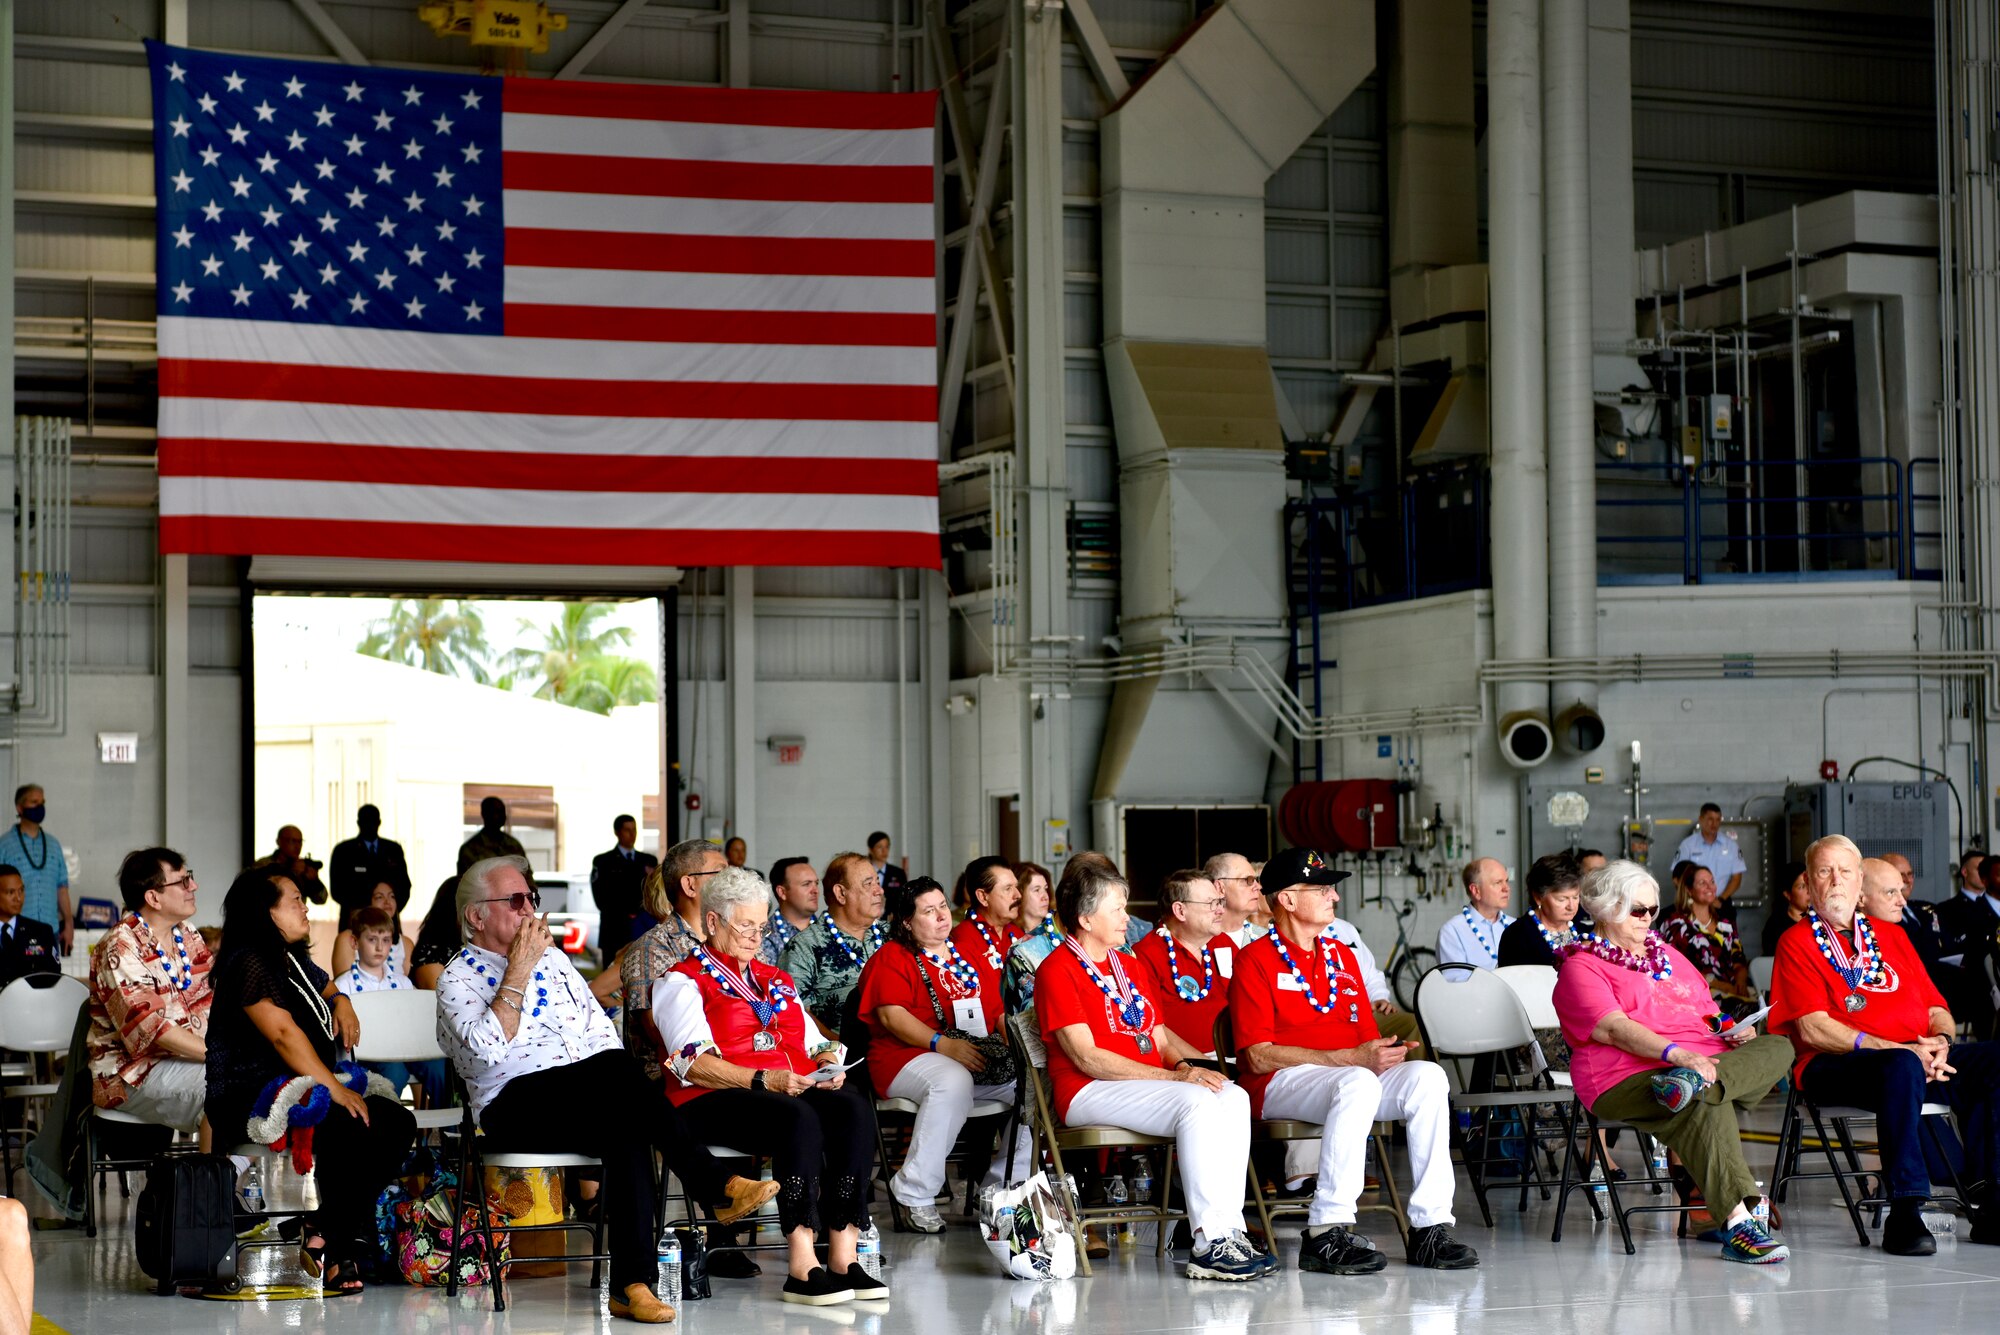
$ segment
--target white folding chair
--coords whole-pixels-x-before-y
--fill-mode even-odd
[[[1760,998],[1768,998],[1772,985],[1775,966],[1775,957],[1766,955],[1749,960],[1749,971],[1752,984]]]
[[[365,1063],[414,1063],[446,1059],[437,1036],[437,995],[433,990],[399,990],[364,993],[350,997],[360,1026],[360,1037],[354,1049],[355,1060]],[[419,1134],[456,1127],[461,1120],[458,1108],[446,1106],[413,1110]]]
[[[89,988],[77,978],[56,974],[26,975],[0,989],[0,1049],[29,1055],[31,1063],[38,1056],[69,1052],[81,1009],[88,1002]],[[49,1098],[61,1088],[58,1082],[37,1080],[32,1077],[26,1082],[0,1087],[0,1100],[6,1103]],[[12,1119],[0,1111],[0,1170],[6,1191],[11,1192],[13,1172],[12,1137],[15,1130],[26,1131],[25,1115],[17,1129]]]
[[[1552,999],[1558,972],[1551,966],[1541,965],[1514,965],[1497,968],[1493,972],[1512,989],[1527,1015],[1531,1027],[1537,1031],[1560,1030],[1560,1022]],[[1571,1087],[1572,1079],[1569,1073],[1550,1070],[1548,1074],[1553,1083],[1561,1087]]]

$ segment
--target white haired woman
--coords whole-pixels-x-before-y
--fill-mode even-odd
[[[1722,1222],[1724,1259],[1753,1264],[1781,1262],[1790,1253],[1761,1227],[1752,1212],[1760,1195],[1741,1152],[1737,1114],[1755,1107],[1787,1072],[1792,1055],[1789,1041],[1768,1035],[1737,1042],[1723,1038],[1712,1023],[1719,1010],[1695,965],[1650,930],[1661,906],[1658,882],[1639,864],[1616,860],[1584,877],[1581,904],[1597,925],[1597,937],[1566,946],[1553,999],[1572,1054],[1571,1071],[1579,1099],[1598,1116],[1615,1118],[1657,1138],[1675,1151]]]
[[[888,1297],[888,1287],[860,1267],[856,1249],[876,1144],[872,1105],[863,1090],[846,1085],[842,1049],[806,1012],[791,974],[758,960],[772,897],[763,876],[746,868],[726,867],[705,879],[700,896],[703,941],[652,988],[651,1007],[669,1097],[699,1141],[774,1156],[780,1228],[791,1252],[783,1300],[811,1306]],[[819,1265],[814,1245],[821,1228],[827,1233],[827,1264]]]

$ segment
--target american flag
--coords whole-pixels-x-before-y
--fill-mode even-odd
[[[247,58],[151,44],[158,220],[160,546],[166,552],[614,565],[938,565],[932,96],[698,89],[484,77]]]

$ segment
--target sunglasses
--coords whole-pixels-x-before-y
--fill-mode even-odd
[[[1629,916],[1644,919],[1651,919],[1659,912],[1658,905],[1652,904],[1634,903],[1629,910]]]
[[[476,902],[483,904],[492,903],[507,903],[516,913],[527,913],[531,908],[538,910],[541,906],[541,898],[537,889],[523,892],[516,892],[505,897],[485,899]]]

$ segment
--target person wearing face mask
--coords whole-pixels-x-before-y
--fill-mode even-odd
[[[62,951],[66,953],[73,947],[74,920],[66,859],[61,843],[42,826],[48,812],[44,790],[39,784],[22,784],[16,791],[17,824],[0,835],[0,861],[17,868],[23,877],[25,897],[22,913],[28,918],[55,926]]]

